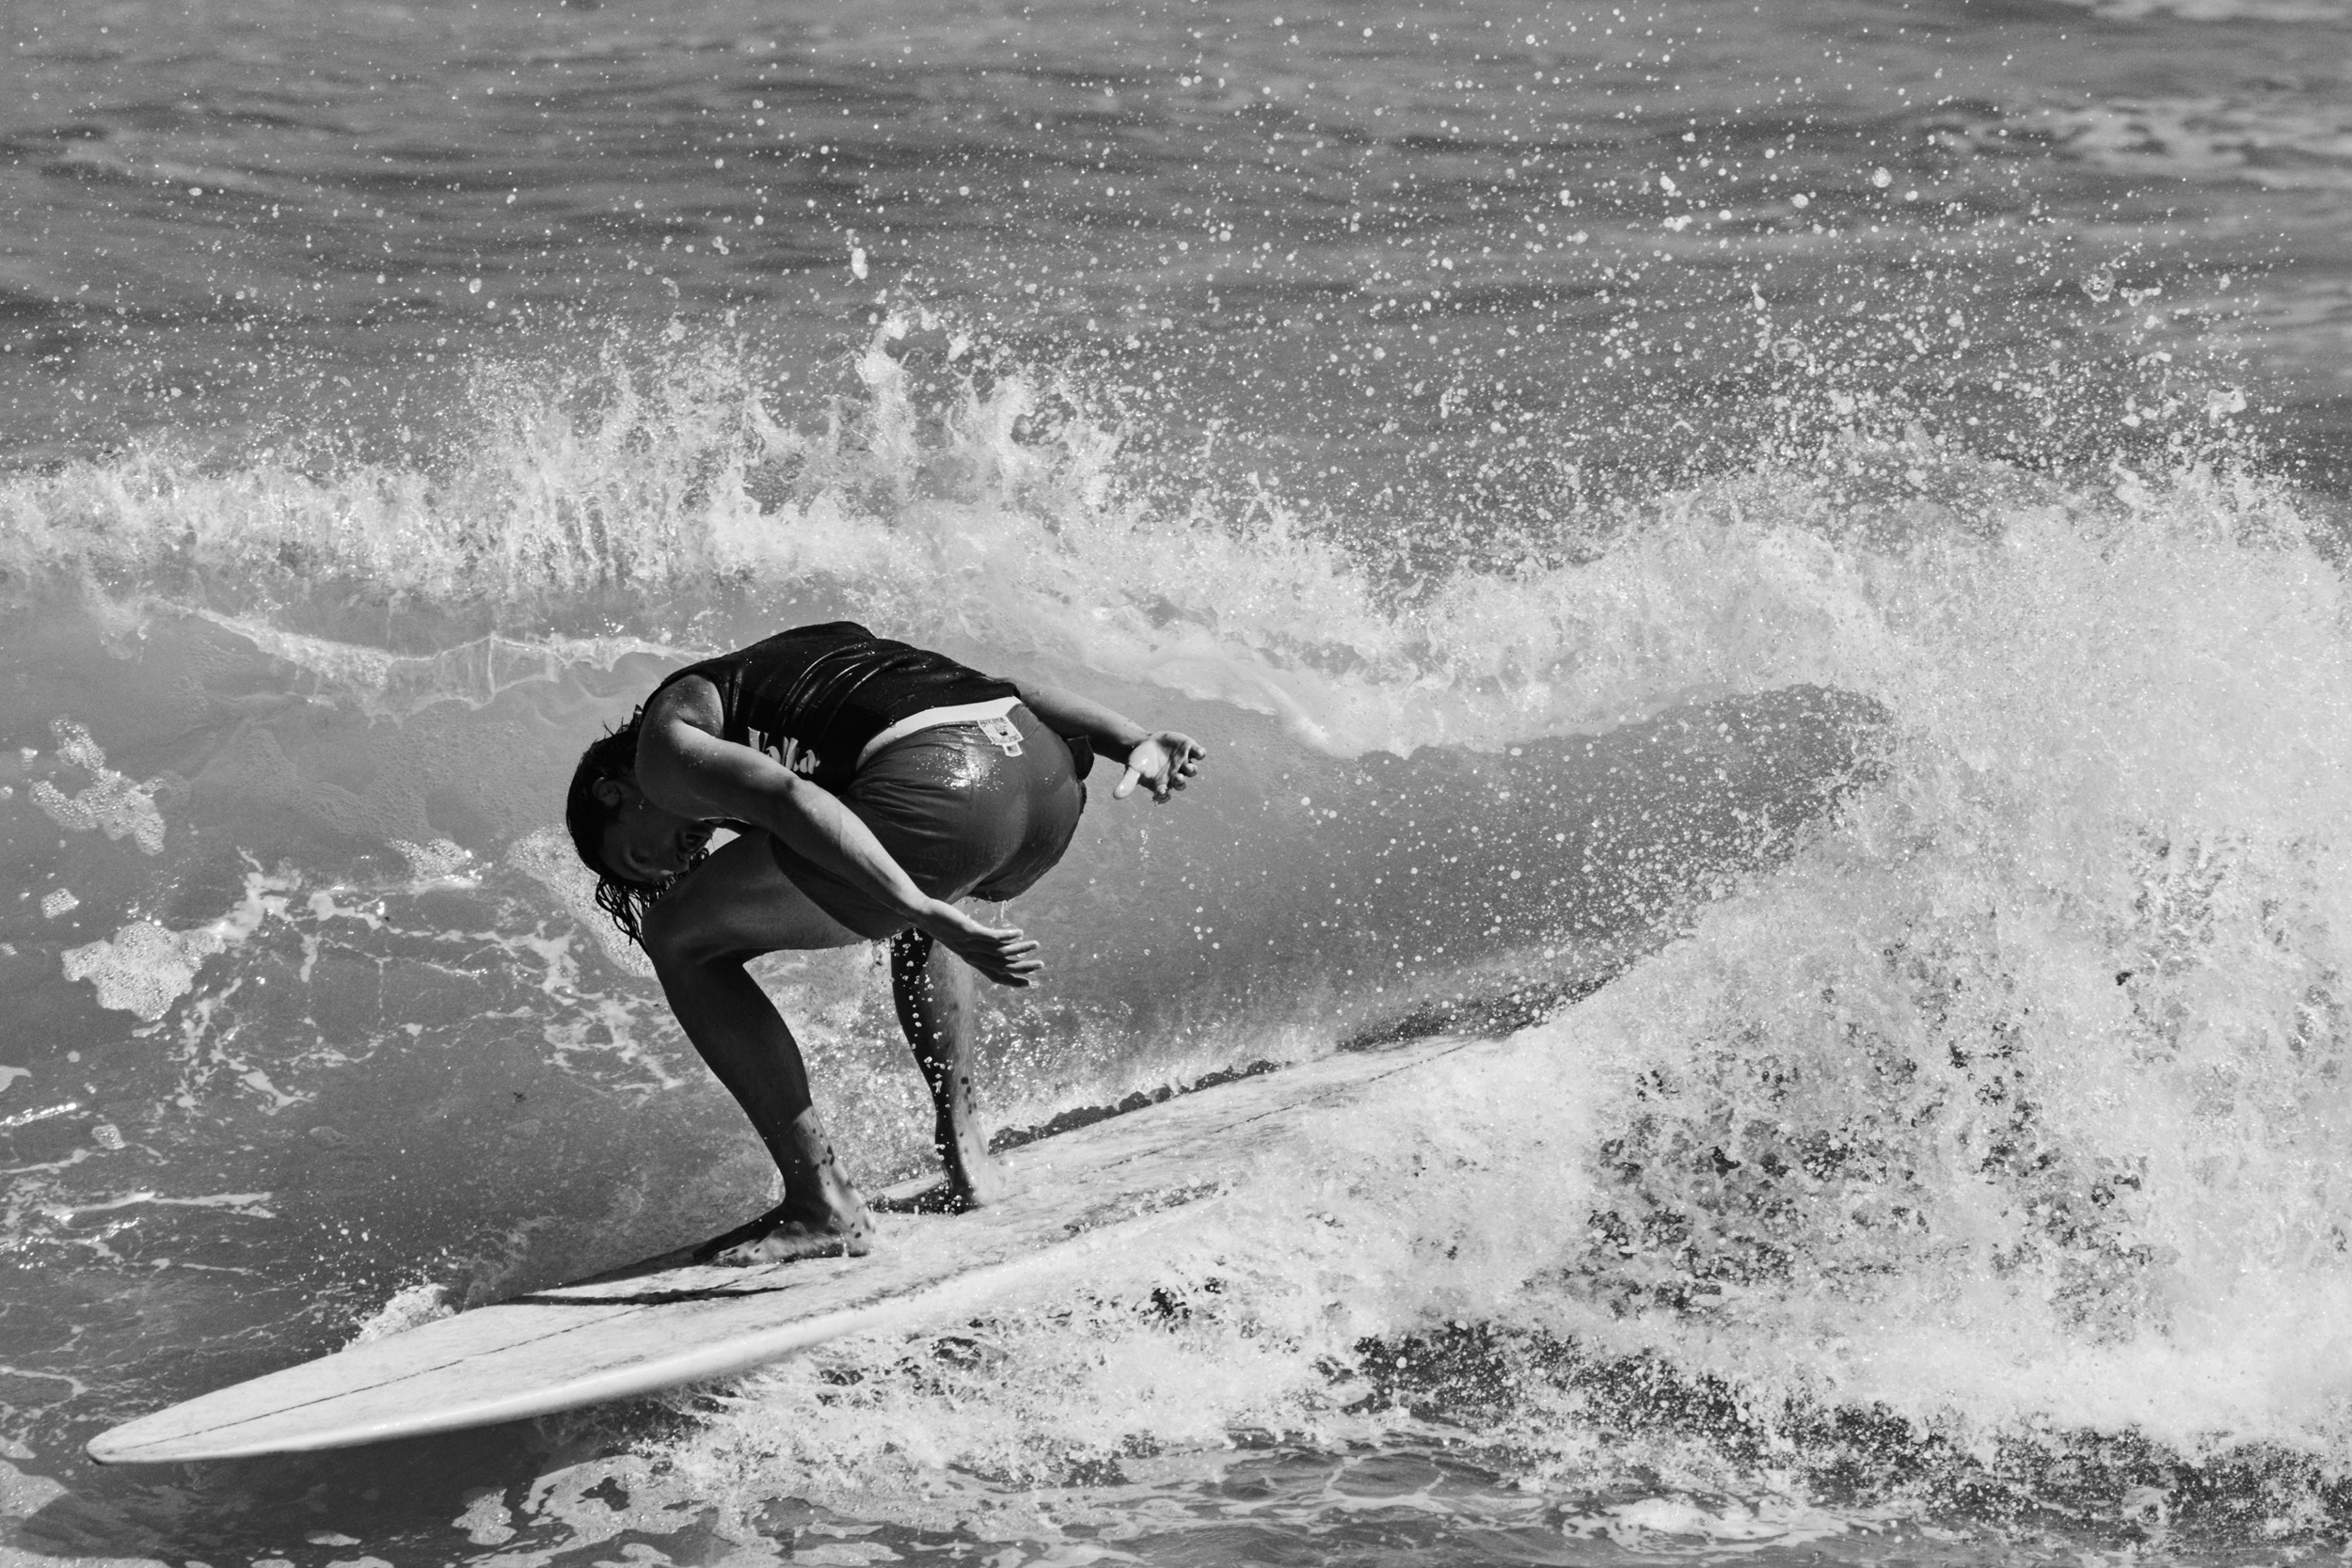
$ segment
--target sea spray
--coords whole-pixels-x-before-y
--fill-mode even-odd
[[[1097,800],[1071,862],[1017,911],[1053,954],[1053,989],[999,1004],[982,1044],[990,1115],[1015,1127],[1223,1068],[1438,1027],[1516,1028],[1615,979],[1431,1099],[1326,1130],[1311,1169],[1271,1170],[1217,1212],[1217,1229],[962,1334],[844,1347],[752,1384],[629,1474],[663,1518],[690,1514],[688,1482],[755,1509],[769,1477],[909,1521],[1031,1518],[1029,1488],[1068,1486],[1064,1517],[1201,1464],[1237,1431],[1301,1444],[1464,1445],[1541,1492],[1646,1467],[1726,1501],[1708,1519],[1797,1518],[1857,1421],[1918,1453],[2059,1453],[2038,1431],[2144,1433],[2198,1476],[2231,1453],[2333,1452],[2334,1394],[2275,1388],[2303,1319],[2333,1310],[2330,1148],[2344,631],[2330,542],[2278,487],[2228,471],[2124,472],[2090,490],[1901,436],[1840,437],[1805,463],[1764,461],[1599,520],[1574,554],[1409,589],[1356,556],[1330,517],[1268,494],[1232,515],[1210,488],[1172,514],[1130,479],[1114,427],[1018,376],[925,378],[882,329],[856,363],[857,396],[796,422],[716,350],[589,395],[486,376],[476,445],[436,470],[210,470],[152,452],[8,481],[26,527],[23,647],[124,778],[167,778],[161,855],[90,834],[18,852],[83,902],[8,939],[58,984],[68,950],[123,928],[206,931],[264,866],[274,900],[244,938],[171,973],[151,1034],[68,1025],[127,1105],[58,1114],[78,1141],[20,1195],[22,1244],[60,1259],[92,1239],[83,1184],[150,1148],[207,1193],[259,1194],[324,1252],[265,1259],[330,1346],[402,1291],[469,1300],[611,1262],[765,1204],[770,1180],[624,943],[595,922],[548,816],[576,749],[678,658],[795,616],[856,613],[998,668],[1040,667],[1217,740],[1216,790],[1144,817]],[[922,1102],[868,954],[766,960],[854,1174],[873,1181],[923,1164]],[[200,1209],[104,1241],[155,1255],[226,1247],[243,1211]],[[1915,1501],[1924,1461],[1869,1473],[1867,1509]],[[190,506],[223,519],[192,559],[159,520]],[[977,1478],[931,1497],[939,1465]]]
[[[1708,1325],[1708,1340],[1745,1345],[1741,1380],[1818,1389],[1995,1433],[2035,1422],[2136,1431],[2191,1454],[2246,1442],[2333,1452],[2348,1389],[2323,1368],[2344,1305],[2343,1147],[2352,835],[2342,770],[2352,738],[2352,667],[2341,578],[2291,510],[2262,489],[2187,476],[2128,505],[2020,517],[1994,541],[1932,561],[1908,664],[1849,676],[1899,715],[1886,781],[1766,886],[1700,915],[1692,934],[1577,1015],[1625,1051],[1615,1132],[1594,1154],[1607,1193],[1577,1276],[1636,1317]]]
[[[2004,466],[1963,459],[1926,438],[1816,432],[1789,458],[1621,509],[1562,517],[1556,545],[1501,572],[1460,572],[1418,588],[1384,575],[1391,562],[1341,514],[1260,487],[1237,494],[1214,472],[1180,478],[1126,452],[1126,432],[1100,400],[1043,371],[939,366],[918,313],[880,323],[832,398],[762,378],[757,357],[726,343],[611,347],[591,372],[489,362],[474,377],[469,441],[430,466],[257,457],[228,468],[160,447],[0,482],[15,591],[46,595],[97,590],[138,616],[200,614],[279,658],[320,693],[396,716],[442,698],[479,703],[508,685],[644,654],[678,657],[762,634],[782,621],[842,613],[977,657],[1161,689],[1271,717],[1311,747],[1342,755],[1449,744],[1483,748],[1623,722],[1692,699],[1818,682],[1869,656],[1842,640],[1869,636],[1867,562],[1836,548],[1842,530],[1979,528],[2020,498],[2062,493]],[[1451,525],[1431,517],[1415,536],[1447,535]]]
[[[1315,1287],[1291,1214],[1226,1215],[1212,1247],[1297,1261],[1196,1275],[1173,1254],[1141,1268],[1107,1317],[1080,1307],[991,1318],[988,1375],[1038,1396],[973,1405],[922,1357],[961,1354],[932,1338],[778,1373],[732,1416],[682,1450],[688,1471],[741,1461],[744,1490],[872,1423],[928,1435],[903,1451],[998,1478],[985,1498],[878,1500],[894,1438],[843,1478],[861,1509],[983,1514],[1041,1480],[1108,1498],[1128,1462],[1118,1399],[1042,1362],[1064,1352],[1203,1402],[1199,1428],[1295,1430],[1327,1444],[1365,1386],[1542,1484],[1587,1486],[1630,1464],[1752,1497],[1843,1479],[1867,1498],[2012,1521],[2068,1507],[2130,1530],[2285,1533],[2329,1529],[2346,1397],[2328,1324],[2347,1321],[2339,1160],[2345,1126],[2346,822],[2341,757],[2352,753],[2352,646],[2331,540],[2272,486],[2194,470],[2106,495],[2057,492],[1939,531],[1939,514],[1821,507],[1817,482],[1765,474],[1689,500],[1690,515],[1734,538],[1759,528],[1824,551],[1849,589],[1836,614],[1788,623],[1785,658],[1879,705],[1891,721],[1873,782],[1805,837],[1793,861],[1695,916],[1685,935],[1515,1048],[1560,1081],[1516,1094],[1523,1118],[1490,1135],[1529,1162],[1554,1147],[1583,1186],[1575,1200],[1502,1203],[1455,1188],[1412,1235],[1440,1255],[1507,1222],[1527,1272],[1465,1312],[1449,1268],[1415,1268],[1399,1304],[1340,1325],[1271,1331],[1255,1314]],[[1205,1335],[1213,1359],[1282,1347],[1299,1378],[1236,1388],[1162,1360],[1165,1336]],[[1335,1169],[1405,1147],[1427,1156],[1473,1114],[1450,1103],[1445,1118],[1352,1129]],[[1393,1277],[1364,1257],[1353,1277]]]

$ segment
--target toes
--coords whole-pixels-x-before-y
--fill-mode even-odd
[[[870,1225],[850,1230],[814,1229],[801,1222],[761,1220],[740,1228],[756,1233],[731,1232],[710,1243],[699,1261],[740,1267],[824,1258],[865,1255],[872,1249]]]
[[[696,1263],[735,1262],[741,1260],[736,1256],[772,1231],[778,1222],[773,1212],[732,1228],[695,1248],[693,1259]]]

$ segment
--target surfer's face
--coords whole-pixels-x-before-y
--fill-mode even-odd
[[[601,855],[608,869],[639,883],[660,883],[685,870],[706,846],[714,826],[713,822],[681,816],[654,804],[628,780],[605,780],[597,785],[598,798],[613,810],[602,836]]]

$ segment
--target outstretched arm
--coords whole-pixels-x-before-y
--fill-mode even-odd
[[[727,818],[756,826],[884,905],[1001,985],[1026,986],[1041,967],[1034,942],[1025,941],[1018,929],[987,927],[953,905],[924,894],[858,816],[831,793],[803,779],[766,753],[720,738],[718,693],[707,682],[691,677],[667,688],[649,707],[639,735],[636,783],[656,804],[689,816]]]
[[[1115,798],[1127,798],[1140,782],[1148,786],[1155,801],[1165,803],[1175,790],[1183,789],[1198,772],[1206,750],[1179,732],[1152,732],[1089,698],[1043,683],[1025,679],[1016,682],[1023,702],[1057,735],[1086,737],[1097,752],[1123,762],[1127,770],[1114,791]]]

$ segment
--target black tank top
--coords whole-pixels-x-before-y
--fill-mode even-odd
[[[718,689],[723,717],[721,738],[781,754],[785,739],[798,744],[796,766],[820,785],[836,791],[849,782],[865,744],[892,724],[924,710],[1019,696],[1016,685],[977,673],[941,655],[875,636],[855,623],[839,622],[797,628],[672,673],[655,691],[692,674],[709,680]]]

